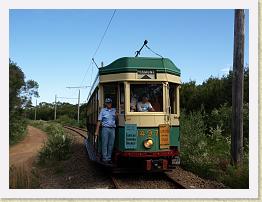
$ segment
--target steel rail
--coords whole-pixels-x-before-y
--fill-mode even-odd
[[[86,138],[86,136],[82,134],[82,133],[77,130],[80,130],[86,132],[87,132],[87,130],[78,128],[76,127],[68,126],[64,125],[63,127],[74,132],[78,134],[84,138]]]
[[[173,178],[167,173],[165,172],[163,172],[163,174],[166,178],[166,179],[174,184],[180,189],[189,189],[183,185]]]
[[[110,175],[110,177],[112,181],[115,188],[116,189],[121,189],[121,187],[114,176],[112,175]]]

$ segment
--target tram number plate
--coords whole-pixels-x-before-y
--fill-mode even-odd
[[[169,148],[170,141],[169,140],[170,128],[168,124],[160,124],[159,127],[160,143],[160,149],[164,149]]]
[[[137,125],[135,124],[125,124],[125,149],[136,149],[137,145]]]

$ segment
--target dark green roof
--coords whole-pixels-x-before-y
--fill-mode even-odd
[[[110,64],[106,66],[99,68],[99,73],[100,75],[107,74],[121,73],[128,72],[137,72],[137,70],[144,69],[156,70],[157,73],[163,73],[168,72],[166,73],[174,74],[180,76],[180,70],[176,66],[170,59],[166,58],[162,58],[144,57],[123,57],[116,60]]]

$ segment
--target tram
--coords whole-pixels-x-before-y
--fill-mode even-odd
[[[123,57],[114,61],[109,65],[100,67],[98,73],[89,93],[86,112],[88,136],[85,141],[86,148],[91,160],[101,163],[101,134],[96,142],[95,134],[94,136],[99,112],[104,106],[104,102],[105,98],[111,98],[113,102],[113,106],[119,113],[117,124],[116,131],[113,155],[113,167],[120,168],[141,169],[147,171],[162,171],[174,168],[176,165],[180,164],[180,131],[179,118],[180,114],[179,101],[179,91],[181,82],[180,75],[180,70],[169,58],[139,57]],[[152,111],[142,112],[137,109],[137,103],[141,101],[144,95],[146,95],[154,110]]]

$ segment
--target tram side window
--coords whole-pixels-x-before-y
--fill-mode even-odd
[[[177,94],[177,90],[176,92],[177,85],[172,83],[169,83],[169,94],[170,102],[171,110],[171,114],[177,114],[177,108],[176,106],[177,102],[176,104]]]
[[[147,109],[140,106],[144,106],[145,98],[143,101],[143,97],[147,97],[148,102],[150,103],[153,108],[153,111],[159,112],[163,112],[163,85],[161,84],[131,84],[130,87],[130,111],[133,112],[146,111],[150,111]]]
[[[117,83],[107,83],[103,85],[104,97],[105,98],[111,98],[112,100],[112,106],[113,108],[117,108]]]

